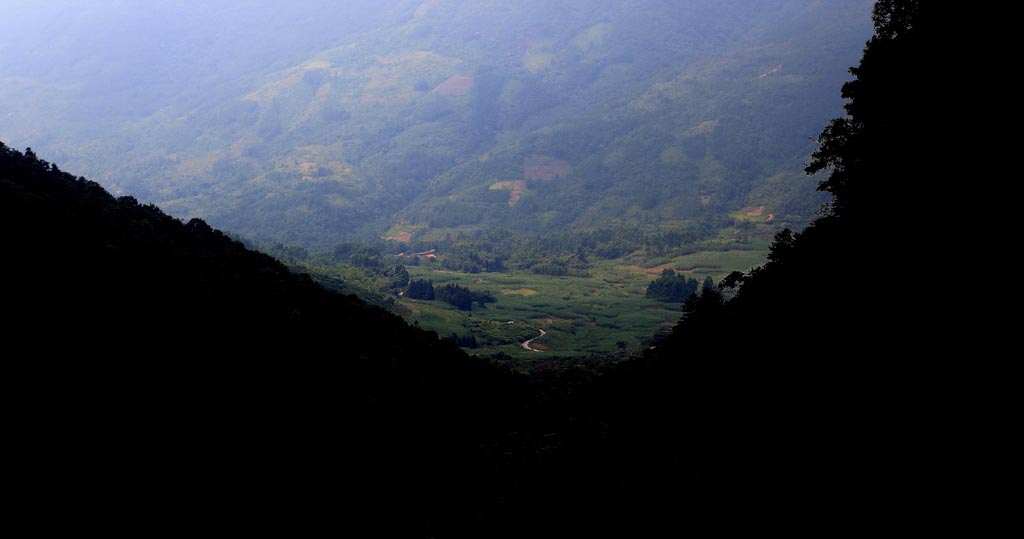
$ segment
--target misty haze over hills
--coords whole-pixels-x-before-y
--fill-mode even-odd
[[[296,2],[148,2],[142,11],[131,2],[13,2],[0,26],[0,138],[14,147],[30,147],[122,194],[131,194],[182,217],[201,216],[212,224],[255,239],[329,249],[342,240],[380,238],[439,240],[454,234],[472,238],[498,227],[520,233],[582,231],[612,226],[647,231],[687,230],[708,238],[745,221],[766,235],[785,225],[806,225],[822,200],[814,195],[816,180],[801,173],[821,124],[840,110],[836,89],[869,34],[867,1],[540,1],[302,1]]]

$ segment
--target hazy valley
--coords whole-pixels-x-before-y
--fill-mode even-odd
[[[395,254],[434,251],[436,257],[411,272],[417,277],[476,286],[476,272],[495,273],[497,301],[476,315],[537,326],[537,320],[565,320],[553,326],[550,350],[567,354],[639,350],[661,326],[678,318],[677,308],[645,299],[646,286],[665,266],[717,280],[763,263],[768,241],[779,229],[806,227],[824,200],[814,191],[819,180],[802,173],[821,125],[839,112],[838,88],[870,32],[867,1],[774,0],[769,2],[462,2],[301,2],[292,10],[260,2],[238,6],[157,2],[146,15],[113,3],[66,10],[60,3],[31,9],[53,11],[38,28],[6,32],[0,76],[0,140],[38,152],[121,195],[131,195],[181,217],[199,217],[281,257],[284,248],[303,249],[307,260],[347,242],[364,242],[381,257],[368,268],[343,257],[322,256],[302,269],[346,278],[350,290],[389,306],[434,331],[468,337],[481,328],[455,309],[400,300],[398,288],[381,284],[381,274],[410,263]],[[622,334],[594,340],[588,327]],[[254,29],[273,24],[272,40]],[[516,347],[486,347],[482,350],[516,352]],[[97,25],[101,40],[86,34]],[[33,43],[46,35],[46,48]]]

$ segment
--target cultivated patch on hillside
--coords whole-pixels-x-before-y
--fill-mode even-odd
[[[431,9],[433,9],[439,2],[439,0],[427,0],[420,4],[417,8],[414,14],[414,18],[421,18],[427,15]]]
[[[454,75],[433,89],[433,93],[442,95],[459,96],[467,94],[473,87],[475,83],[475,78],[461,75]]]
[[[560,178],[565,178],[572,172],[573,168],[571,163],[548,156],[539,155],[530,157],[524,162],[523,171],[525,180],[541,180],[548,181]]]

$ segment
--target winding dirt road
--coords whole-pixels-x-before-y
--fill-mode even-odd
[[[528,351],[540,353],[544,350],[538,350],[531,347],[530,344],[534,341],[546,335],[546,331],[539,329],[540,335],[521,343],[522,348]]]

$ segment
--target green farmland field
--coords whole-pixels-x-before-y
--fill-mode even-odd
[[[520,273],[459,273],[423,266],[407,268],[414,279],[430,279],[436,284],[453,282],[477,291],[488,291],[498,300],[482,309],[475,304],[471,312],[458,311],[444,302],[401,299],[398,304],[399,311],[412,322],[443,335],[475,336],[481,347],[471,351],[484,356],[501,352],[520,359],[588,356],[592,354],[634,353],[649,345],[651,338],[660,331],[668,330],[680,318],[680,305],[645,298],[646,286],[668,267],[702,280],[709,275],[716,281],[735,270],[745,271],[763,263],[767,249],[752,250],[708,251],[635,265],[619,260],[596,261],[592,264],[589,277],[557,277]],[[522,342],[540,335],[540,329],[547,333],[530,344],[537,352],[523,349]]]

